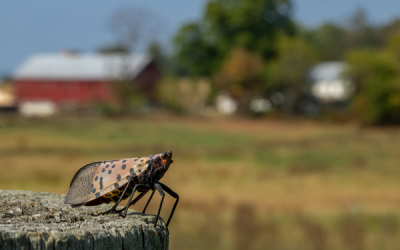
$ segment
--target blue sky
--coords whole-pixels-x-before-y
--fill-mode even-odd
[[[0,76],[7,72],[11,72],[28,56],[35,53],[58,52],[67,49],[77,49],[83,52],[91,52],[104,45],[113,43],[114,37],[109,27],[110,20],[117,11],[124,8],[135,8],[150,11],[157,16],[160,24],[162,24],[158,36],[166,44],[178,28],[185,22],[196,20],[200,18],[207,0],[149,0],[145,1],[133,0],[115,0],[111,1],[99,0],[71,1],[59,0],[37,0],[33,1],[3,0],[0,3]],[[307,26],[315,27],[326,21],[345,22],[357,8],[363,8],[372,22],[376,24],[381,24],[389,21],[396,17],[400,17],[399,1],[392,0],[293,0],[295,9],[294,14],[295,19]]]

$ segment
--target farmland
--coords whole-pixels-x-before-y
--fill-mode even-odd
[[[400,128],[361,128],[351,124],[345,125],[324,124],[307,121],[248,120],[237,118],[187,118],[162,115],[148,117],[111,119],[99,118],[61,118],[39,120],[5,116],[0,117],[0,189],[23,189],[41,192],[67,193],[73,174],[85,164],[96,161],[141,156],[172,150],[174,162],[161,181],[180,195],[178,207],[170,226],[170,249],[295,249],[395,249],[399,246],[400,206],[400,181]],[[165,220],[168,216],[174,200],[168,196],[161,214]],[[155,214],[160,197],[156,196],[147,212]],[[140,211],[144,204],[145,200],[133,207]]]

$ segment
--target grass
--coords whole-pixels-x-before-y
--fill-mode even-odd
[[[230,119],[205,119],[159,116],[119,119],[85,118],[81,119],[65,118],[39,120],[0,116],[0,189],[20,189],[66,193],[74,173],[85,164],[96,161],[141,156],[172,150],[174,162],[162,181],[178,193],[181,199],[170,227],[171,235],[171,249],[234,249],[244,249],[265,249],[265,245],[272,249],[396,249],[398,245],[400,195],[398,197],[400,169],[397,165],[400,161],[400,128],[360,128],[350,125],[331,125],[300,121],[285,122],[281,121]],[[164,218],[168,217],[173,200],[168,198],[161,214]],[[157,201],[153,201],[148,212],[156,213]],[[134,207],[140,211],[144,202]]]

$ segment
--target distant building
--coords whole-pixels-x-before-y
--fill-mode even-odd
[[[12,86],[8,83],[1,83],[0,81],[0,113],[9,112],[15,112],[16,110],[15,94],[14,94]]]
[[[228,115],[234,114],[237,110],[238,105],[236,101],[226,92],[222,92],[224,93],[220,93],[216,98],[216,107],[219,112],[223,114]]]
[[[48,114],[50,109],[67,104],[87,105],[93,102],[103,102],[110,101],[114,95],[109,85],[110,81],[120,78],[122,76],[128,76],[135,83],[138,91],[149,92],[154,89],[160,76],[160,71],[150,57],[145,55],[134,55],[128,56],[93,54],[60,53],[56,54],[44,54],[34,55],[28,58],[13,74],[13,82],[16,90],[17,102],[20,107],[26,105],[34,107],[42,107],[38,109],[25,107],[25,110],[45,110]]]
[[[344,75],[347,65],[343,62],[322,62],[313,67],[310,72],[310,76],[312,84],[311,87],[311,92],[319,101],[327,103],[332,102],[337,102],[346,101],[350,97],[353,92],[353,86],[351,83]]]

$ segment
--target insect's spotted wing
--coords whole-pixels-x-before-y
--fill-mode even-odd
[[[98,198],[126,184],[129,176],[133,176],[133,177],[141,175],[148,167],[152,157],[139,157],[137,158],[130,158],[111,161],[105,161],[96,163],[96,167],[92,169],[82,168],[76,175],[72,182],[71,187],[66,199],[66,204],[80,205]],[[81,190],[84,185],[84,195],[80,195],[81,198],[77,199],[67,199],[78,192],[73,190]]]
[[[138,176],[146,170],[149,165],[151,158],[147,157],[141,157],[137,158],[132,158],[122,159],[115,161],[106,161],[102,163],[95,173],[93,183],[93,188],[92,190],[93,198],[97,198],[114,190],[127,183],[129,176]]]
[[[101,163],[102,162],[96,162],[87,165],[83,167],[76,173],[71,182],[69,190],[64,203],[77,206],[82,205],[90,199],[92,195],[91,193],[92,189],[92,181],[97,170]]]

